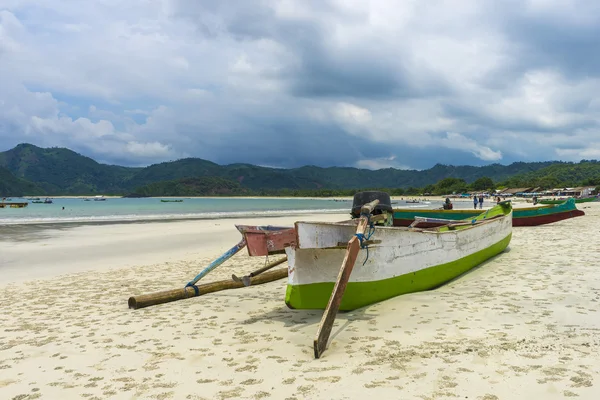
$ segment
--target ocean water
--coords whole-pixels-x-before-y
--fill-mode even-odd
[[[109,198],[104,201],[99,201],[68,198],[54,198],[52,204],[36,204],[24,199],[12,198],[13,202],[30,202],[26,208],[0,208],[0,225],[59,223],[86,223],[132,221],[148,221],[194,219],[211,219],[256,217],[278,215],[278,216],[326,213],[349,213],[352,205],[352,200],[323,199],[227,198],[179,198],[184,202],[161,202],[159,198]],[[440,208],[443,201],[423,201],[419,203],[407,203],[403,200],[395,200],[392,207],[411,208]],[[462,208],[460,204],[455,204],[455,208]]]
[[[109,198],[104,201],[99,201],[68,198],[53,198],[53,204],[38,204],[24,199],[12,198],[13,202],[30,202],[26,208],[0,208],[0,225],[54,223],[68,223],[136,221],[146,221],[188,219],[207,219],[249,217],[276,215],[290,215],[306,213],[326,213],[349,212],[352,204],[350,200],[275,199],[263,198],[254,199],[232,198],[180,198],[184,202],[162,202],[157,198]]]

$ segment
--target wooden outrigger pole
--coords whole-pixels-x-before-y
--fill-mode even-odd
[[[237,280],[226,280],[213,282],[200,285],[196,285],[197,282],[217,267],[222,264],[233,256],[246,246],[246,240],[243,239],[231,248],[201,271],[195,278],[186,284],[184,288],[180,288],[171,290],[136,296],[131,296],[128,301],[129,308],[136,309],[194,297],[223,290],[239,288],[252,285],[265,283],[281,279],[287,276],[287,268],[262,273],[286,261],[287,258],[280,259],[265,266],[249,275]]]
[[[142,295],[134,296],[130,297],[128,301],[129,308],[134,309],[138,309],[151,306],[194,297],[225,290],[245,287],[244,282],[237,282],[229,279],[197,285],[197,291],[189,286],[182,288]],[[276,270],[267,272],[250,278],[250,284],[254,285],[266,283],[285,278],[288,273],[287,268],[281,268]]]
[[[319,358],[325,350],[341,301],[364,238],[364,234],[369,222],[371,213],[375,207],[379,204],[379,200],[375,200],[362,206],[357,229],[355,234],[348,243],[346,253],[330,298],[321,320],[313,345],[315,358]]]

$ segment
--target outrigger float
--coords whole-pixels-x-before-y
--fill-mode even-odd
[[[326,347],[338,310],[351,310],[404,294],[433,289],[453,279],[503,251],[509,244],[512,234],[512,208],[509,201],[501,203],[475,217],[458,221],[436,219],[441,226],[426,228],[418,227],[429,218],[416,217],[410,227],[394,227],[390,195],[382,192],[360,192],[355,195],[350,220],[334,223],[312,222],[296,222],[293,227],[253,226],[236,225],[242,236],[242,240],[206,268],[184,287],[170,291],[130,297],[128,306],[134,309],[194,297],[221,290],[246,287],[288,277],[285,302],[292,309],[324,309],[313,345],[315,358],[320,358]],[[233,275],[233,279],[197,285],[197,282],[246,246],[250,256],[265,256],[285,253],[286,256],[244,277]],[[288,267],[269,271],[287,260]]]

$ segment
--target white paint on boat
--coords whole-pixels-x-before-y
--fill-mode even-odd
[[[366,282],[387,279],[457,260],[489,247],[505,239],[512,231],[512,211],[509,215],[490,220],[466,229],[441,232],[430,230],[418,231],[400,227],[377,227],[370,240],[380,240],[381,243],[369,245],[367,262],[362,265],[367,255],[367,249],[361,249],[357,261],[350,278],[350,282]],[[355,233],[356,226],[348,224],[309,222],[296,222],[296,230],[298,239],[297,248],[286,247],[289,269],[288,282],[293,285],[327,282],[335,282],[346,251],[345,248],[333,248],[341,242],[347,243]]]

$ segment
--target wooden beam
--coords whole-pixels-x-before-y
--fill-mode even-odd
[[[348,244],[345,256],[330,298],[323,315],[315,338],[313,344],[315,358],[319,358],[326,349],[328,340],[348,282],[360,249],[360,242],[357,235],[363,235],[368,225],[368,217],[375,207],[380,201],[376,199],[371,202],[364,205],[361,209],[361,214],[356,231],[356,235],[351,238]]]
[[[315,358],[319,358],[325,350],[333,325],[336,316],[346,287],[359,252],[360,246],[358,238],[355,236],[349,241],[345,258],[340,269],[337,280],[319,326],[316,337],[313,344]]]
[[[243,282],[236,282],[229,279],[197,285],[195,289],[190,286],[166,291],[134,296],[131,296],[128,301],[129,308],[134,309],[138,309],[179,300],[186,299],[211,293],[224,290],[240,288],[246,287]],[[282,279],[288,276],[288,268],[282,268],[275,270],[263,273],[258,276],[251,278],[251,285],[257,285]]]

